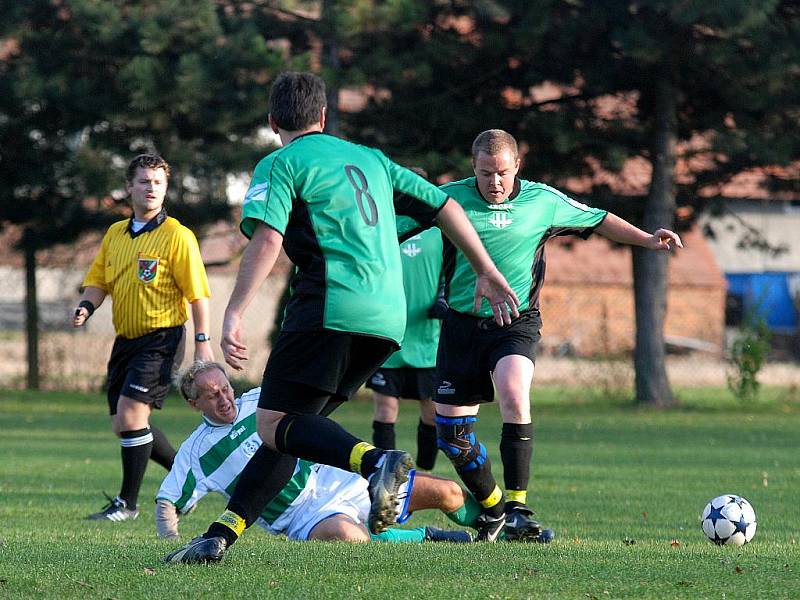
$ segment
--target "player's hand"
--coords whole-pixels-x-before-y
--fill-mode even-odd
[[[248,360],[246,345],[241,340],[241,323],[240,318],[236,315],[230,315],[226,313],[223,323],[221,347],[224,359],[227,364],[235,370],[240,371],[244,369],[242,362]]]
[[[679,236],[675,233],[666,229],[658,229],[652,236],[647,248],[658,250],[670,250],[673,243],[678,248],[683,248],[682,242]]]
[[[84,325],[89,317],[89,313],[87,309],[83,307],[77,307],[74,312],[72,321],[73,327],[80,327]]]
[[[474,312],[479,310],[483,297],[489,301],[496,323],[501,326],[510,324],[513,319],[519,317],[519,299],[502,274],[496,268],[491,271],[478,275],[475,289]]]
[[[214,355],[211,346],[210,342],[195,342],[194,361],[213,362],[214,360]]]

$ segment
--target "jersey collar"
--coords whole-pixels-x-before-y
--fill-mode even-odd
[[[519,194],[521,190],[521,181],[519,177],[515,176],[514,188],[512,192],[506,200],[504,200],[504,203],[513,201]],[[478,187],[477,182],[477,177],[474,177],[474,183],[475,189],[478,195],[485,203],[490,204],[482,195]]]
[[[161,211],[154,217],[145,224],[146,225],[136,232],[133,231],[133,215],[129,220],[127,230],[131,238],[135,238],[144,233],[154,230],[166,220],[167,216],[166,208],[162,207]]]
[[[322,131],[311,131],[306,133],[305,133],[298,136],[292,139],[289,143],[292,143],[302,138],[314,135],[321,135],[325,133]]]

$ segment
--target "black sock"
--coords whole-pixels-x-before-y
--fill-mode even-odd
[[[262,444],[242,471],[226,508],[245,520],[245,528],[249,528],[292,477],[298,459],[294,457],[274,451]],[[233,529],[216,520],[209,527],[203,537],[224,537],[229,548],[240,536]]]
[[[153,447],[150,459],[163,467],[168,471],[172,469],[176,452],[175,448],[171,445],[164,433],[158,428],[151,425],[150,429],[153,435]]]
[[[241,473],[226,508],[244,518],[247,527],[251,526],[261,514],[266,507],[284,487],[292,477],[297,461],[295,457],[279,453],[262,444],[259,449],[253,456]]]
[[[417,433],[417,456],[416,463],[419,468],[429,471],[434,468],[438,450],[436,429],[435,425],[428,425],[420,420],[418,424]]]
[[[139,430],[125,431],[120,433],[121,452],[123,475],[122,483],[119,495],[126,502],[128,509],[136,509],[139,491],[142,483],[153,445],[153,437],[149,428],[144,428]]]
[[[278,424],[276,431],[276,445],[279,451],[288,454],[314,462],[334,466],[350,472],[350,455],[352,450],[360,441],[334,421],[319,415],[295,415],[284,416]]]
[[[238,539],[238,535],[230,528],[216,521],[212,522],[207,531],[202,537],[206,538],[215,537],[223,537],[227,543],[227,547],[230,547]]]
[[[504,479],[505,487],[511,498],[508,505],[512,505],[514,491],[521,491],[526,492],[528,488],[530,471],[530,463],[532,455],[533,437],[533,428],[532,423],[520,424],[504,423],[502,429],[500,451],[504,469]],[[514,506],[521,504],[513,501]]]
[[[495,479],[491,471],[491,463],[488,456],[484,463],[478,467],[468,471],[458,472],[466,487],[481,504],[482,508],[482,512],[496,518],[503,514],[505,507],[503,500],[502,494],[500,494],[498,501],[490,506],[483,506],[483,502],[494,494],[500,493]]]
[[[396,449],[396,444],[395,427],[394,423],[388,423],[377,421],[373,421],[372,424],[373,435],[372,437],[373,443],[376,447],[384,449]]]

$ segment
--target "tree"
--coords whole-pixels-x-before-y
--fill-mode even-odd
[[[601,3],[555,3],[546,52],[547,76],[568,85],[577,83],[582,97],[568,102],[586,132],[607,143],[590,152],[611,168],[619,156],[645,156],[653,166],[649,192],[642,208],[640,221],[648,231],[672,222],[677,201],[703,209],[701,189],[720,183],[749,167],[787,163],[797,156],[800,140],[797,124],[800,106],[797,38],[800,33],[800,12],[794,2],[751,3],[738,0],[710,3],[695,1],[676,3],[653,0],[621,1]],[[637,324],[635,356],[637,402],[667,407],[675,402],[665,371],[663,336],[666,290],[667,256],[636,249],[633,254]],[[619,96],[636,97],[634,116],[616,120],[598,118],[592,100]],[[676,182],[675,164],[680,157],[688,174],[679,187]],[[705,164],[697,165],[688,159],[700,152]],[[679,142],[684,149],[682,157],[676,154]]]
[[[57,243],[72,241],[85,230],[102,228],[119,215],[107,206],[123,203],[124,168],[131,156],[144,151],[158,151],[174,166],[169,198],[170,210],[189,225],[196,227],[227,215],[226,179],[265,151],[256,134],[267,113],[264,85],[281,66],[279,54],[269,48],[252,23],[210,0],[188,4],[171,0],[143,3],[106,2],[102,0],[37,1],[3,4],[0,10],[0,174],[0,226],[13,224],[24,229],[20,246],[25,255],[28,287],[26,305],[29,366],[28,387],[38,388],[38,318],[35,283],[36,252]]]
[[[384,93],[375,94],[369,106],[347,124],[351,135],[378,144],[411,163],[424,165],[432,174],[469,172],[465,150],[478,130],[496,126],[513,132],[528,152],[523,174],[531,178],[557,181],[566,175],[593,174],[596,165],[618,171],[629,157],[645,157],[653,166],[649,192],[643,202],[622,203],[599,185],[586,195],[596,204],[608,206],[649,230],[672,224],[678,202],[702,211],[705,197],[699,193],[752,166],[788,163],[800,147],[797,59],[800,19],[795,2],[774,0],[755,4],[743,0],[668,2],[661,0],[611,0],[603,3],[566,0],[421,3],[394,1],[395,19],[362,33],[347,66]],[[664,407],[675,403],[666,375],[663,336],[668,256],[637,250],[633,254],[636,307],[636,398],[641,403]],[[601,111],[603,101],[620,102],[628,111]],[[679,159],[688,174],[676,185],[675,166]],[[700,166],[689,159],[703,157]]]

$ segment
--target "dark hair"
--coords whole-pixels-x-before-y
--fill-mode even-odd
[[[322,108],[326,106],[326,96],[325,85],[322,79],[312,73],[302,72],[284,72],[278,76],[272,87],[270,97],[270,113],[277,126],[286,131],[301,131],[318,122]]]
[[[168,164],[161,156],[152,154],[140,154],[133,159],[129,164],[126,171],[126,179],[128,183],[132,182],[136,174],[138,168],[145,168],[154,169],[163,168],[168,180],[170,173],[170,168]]]
[[[472,146],[472,157],[474,162],[478,154],[482,151],[491,156],[495,156],[505,150],[509,150],[515,160],[519,157],[517,143],[513,136],[503,130],[497,129],[491,129],[481,132],[475,139]]]

